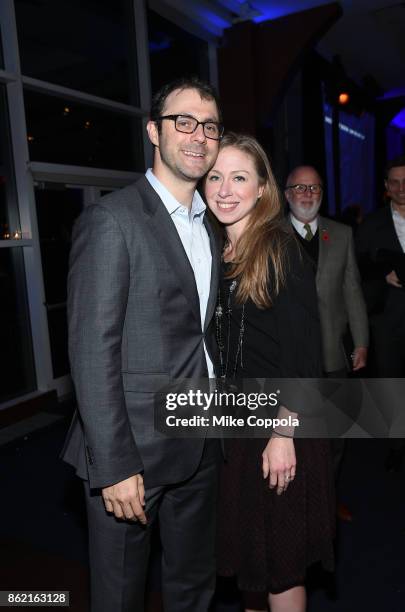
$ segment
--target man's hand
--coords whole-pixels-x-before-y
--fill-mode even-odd
[[[402,285],[395,271],[393,270],[388,274],[387,274],[385,278],[387,283],[397,288],[402,288]]]
[[[263,478],[266,479],[270,474],[269,483],[269,487],[274,489],[277,485],[277,494],[280,495],[286,490],[290,482],[295,478],[296,470],[296,457],[295,453],[294,442],[292,438],[271,437],[262,454],[262,462]]]
[[[354,349],[352,358],[353,366],[352,368],[354,372],[355,371],[365,367],[367,363],[367,357],[368,349],[365,347],[358,347]]]
[[[105,505],[106,511],[114,514],[117,519],[138,520],[143,524],[147,524],[147,519],[144,511],[145,501],[145,493],[143,479],[142,475],[137,474],[126,479],[111,486],[102,489],[102,495]]]

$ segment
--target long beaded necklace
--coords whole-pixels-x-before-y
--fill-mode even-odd
[[[224,351],[225,347],[222,329],[222,324],[224,316],[224,309],[222,304],[221,287],[218,291],[218,304],[215,313],[216,333],[216,337],[219,349],[220,359],[220,377],[225,380],[228,375],[228,367],[230,364],[230,343],[231,327],[232,305],[232,297],[237,287],[237,281],[233,280],[230,284],[227,299],[225,316],[227,317],[227,333],[226,352]],[[243,340],[245,328],[245,303],[242,308],[236,353],[231,374],[231,378],[236,378],[236,373],[238,365],[238,360],[240,357],[240,365],[243,370]]]

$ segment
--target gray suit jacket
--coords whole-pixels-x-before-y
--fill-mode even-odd
[[[204,349],[204,337],[209,351],[214,351],[214,343],[210,343],[212,328],[210,324],[216,305],[220,255],[214,235],[205,216],[204,220],[210,239],[212,255],[211,285],[204,328],[202,333],[198,295],[193,272],[174,224],[159,197],[143,176],[138,182],[103,198],[99,204],[86,208],[75,225],[68,283],[69,352],[78,405],[62,454],[63,459],[73,465],[78,475],[88,480],[92,488],[108,486],[141,471],[147,487],[179,482],[191,475],[201,461],[204,439],[170,439],[156,432],[154,426],[154,392],[175,379],[207,377],[207,370]]]
[[[326,218],[319,216],[318,223],[319,254],[316,281],[322,336],[324,370],[329,372],[345,368],[346,362],[342,341],[348,323],[355,347],[367,347],[369,342],[368,320],[366,308],[361,286],[361,281],[356,261],[352,231],[348,226]]]

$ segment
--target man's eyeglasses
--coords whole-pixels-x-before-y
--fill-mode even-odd
[[[307,192],[307,190],[311,192],[313,194],[319,194],[322,192],[323,188],[321,184],[313,184],[309,185],[303,184],[297,184],[295,185],[290,185],[286,186],[286,189],[290,189],[292,190],[297,194],[303,194]]]
[[[157,121],[166,120],[170,120],[174,121],[176,130],[180,132],[190,134],[195,132],[199,125],[202,125],[204,134],[207,138],[215,140],[220,140],[224,131],[224,126],[218,122],[210,121],[201,122],[191,116],[185,115],[166,115],[158,118]]]

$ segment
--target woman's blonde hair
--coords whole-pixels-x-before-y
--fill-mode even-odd
[[[267,308],[271,306],[273,299],[279,292],[285,281],[287,260],[285,255],[287,243],[291,240],[293,236],[286,223],[282,212],[282,202],[280,193],[265,152],[259,143],[252,136],[228,132],[220,142],[220,152],[228,147],[233,147],[247,154],[253,160],[259,179],[260,186],[264,186],[262,195],[253,209],[245,232],[234,246],[235,254],[230,270],[226,277],[239,279],[236,296],[238,303],[244,303],[250,298],[258,308]]]

